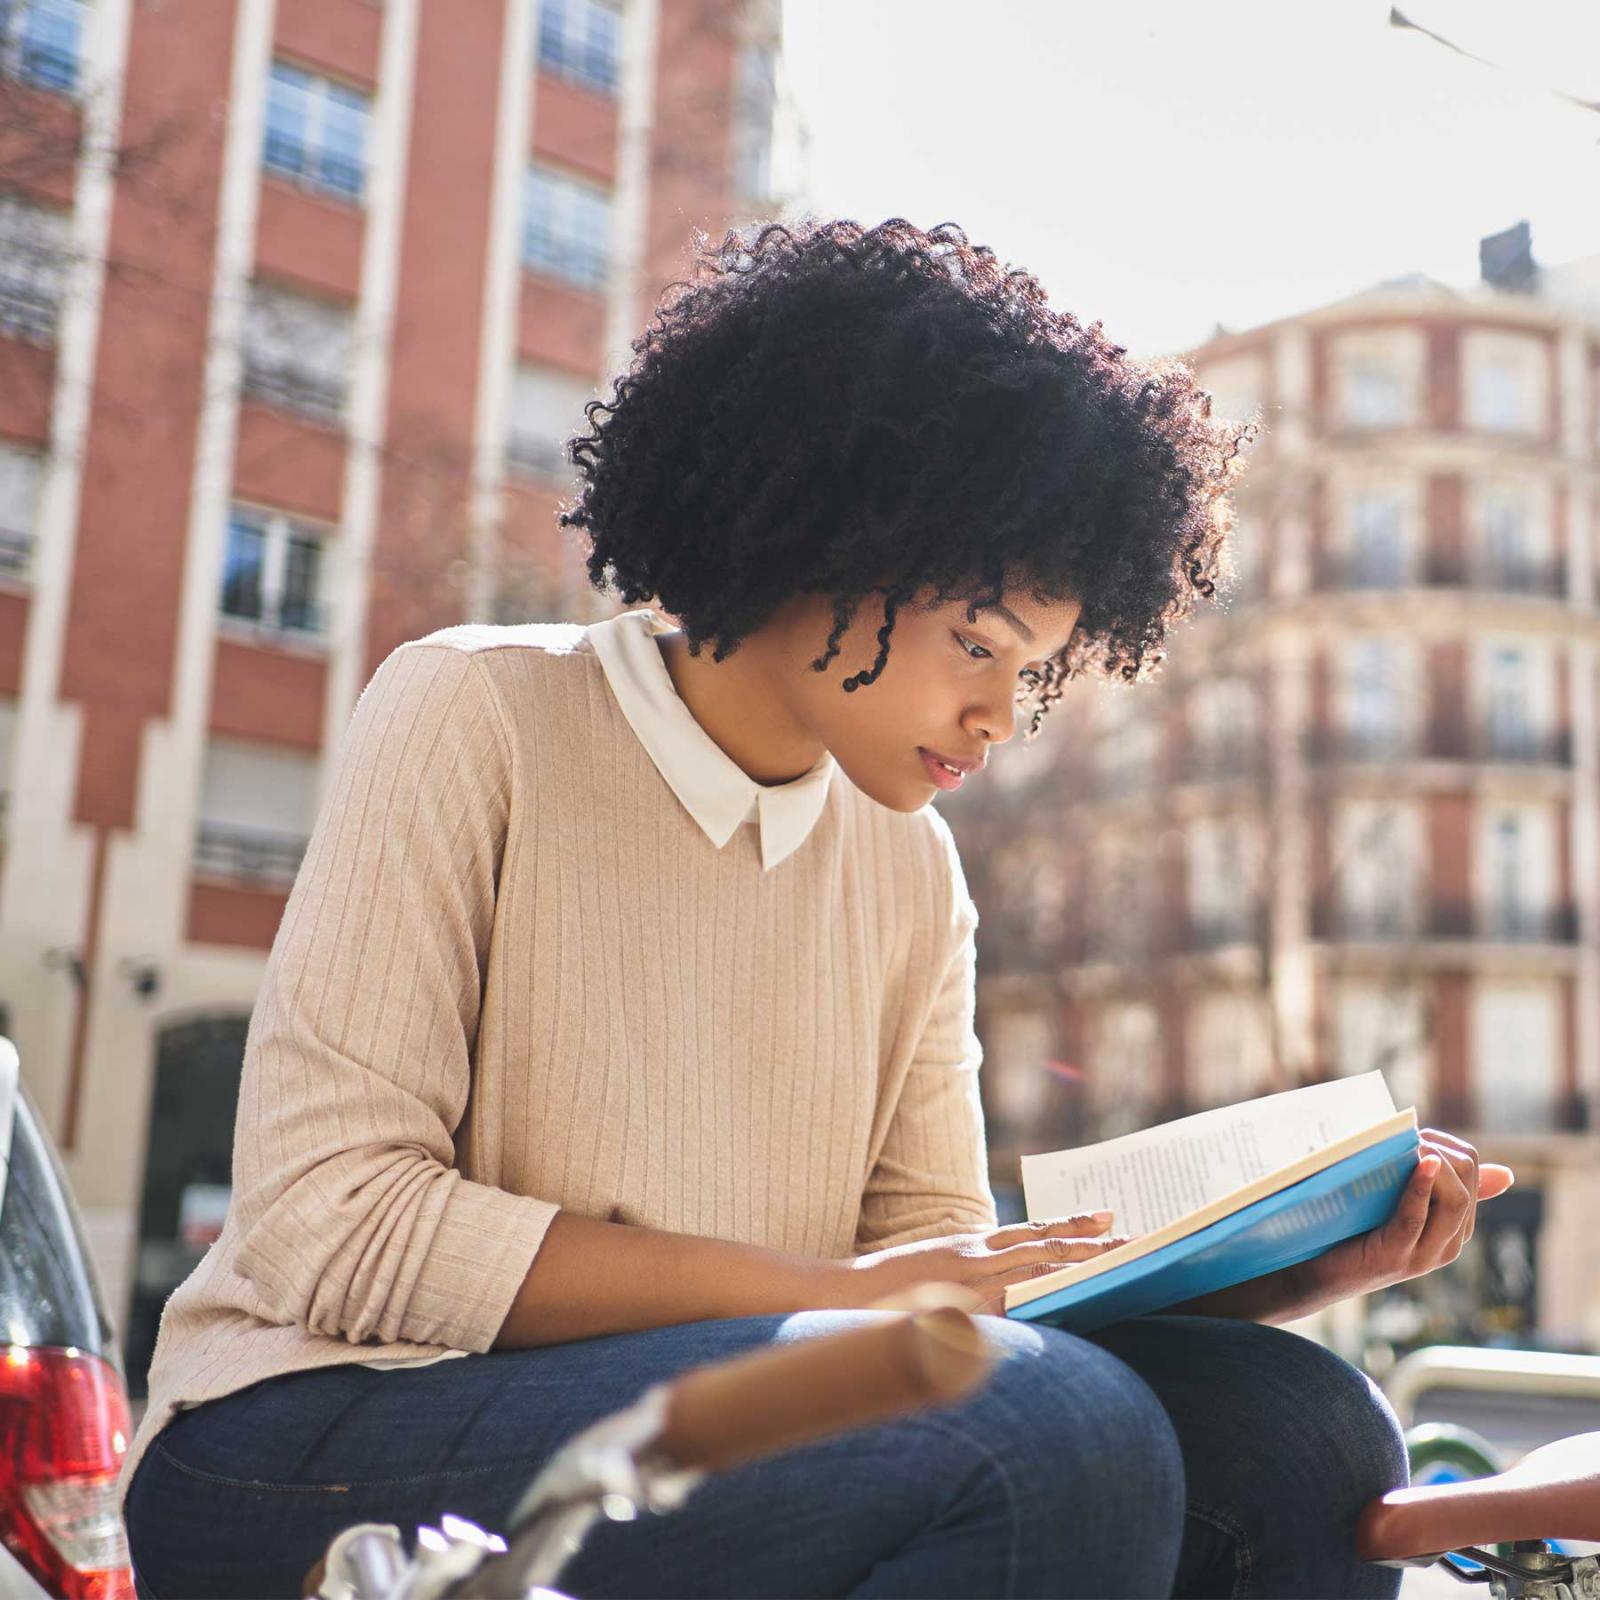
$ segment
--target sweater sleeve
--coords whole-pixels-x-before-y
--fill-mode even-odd
[[[983,1052],[974,1028],[977,914],[956,864],[953,946],[891,1120],[885,1142],[864,1192],[856,1243],[858,1254],[952,1233],[985,1231],[996,1226],[996,1210],[988,1178],[985,1133],[978,1077]]]
[[[235,1142],[230,1223],[239,1234],[234,1270],[253,1287],[263,1316],[357,1343],[411,1341],[481,1352],[490,1348],[558,1206],[467,1179],[454,1167],[454,1137],[465,1112],[513,780],[511,750],[488,677],[472,650],[432,638],[401,646],[383,661],[358,702],[269,957],[247,1035]]]

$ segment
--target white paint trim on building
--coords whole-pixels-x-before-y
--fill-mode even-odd
[[[189,866],[211,695],[217,604],[235,449],[240,342],[246,293],[254,255],[259,167],[276,0],[240,0],[235,20],[206,353],[178,613],[170,718],[149,720],[143,728],[133,833],[108,840],[93,1006],[87,1024],[81,1128],[69,1171],[83,1206],[96,1212],[103,1287],[114,1316],[121,1317],[131,1288],[139,1193],[159,1032],[184,988],[183,936],[189,893]],[[159,1010],[139,999],[116,968],[130,956],[152,960],[162,975]],[[252,988],[214,996],[214,1004],[249,1010]],[[111,1220],[119,1210],[123,1217],[122,1247],[118,1249]]]
[[[41,1109],[54,1128],[59,1126],[58,1096],[65,1091],[76,999],[73,982],[64,969],[46,970],[43,958],[52,949],[80,950],[86,931],[92,852],[91,831],[71,823],[82,733],[82,708],[59,700],[94,373],[99,343],[133,0],[101,0],[92,8],[84,46],[84,154],[77,167],[71,235],[72,256],[58,326],[48,455],[35,528],[29,620],[23,654],[5,860],[0,882],[0,994],[12,1000],[12,1025],[26,1082],[51,1089],[41,1096]]]
[[[650,308],[641,302],[646,262],[650,166],[654,128],[660,0],[630,0],[624,16],[619,102],[617,175],[613,198],[613,257],[607,297],[603,344],[602,393],[608,392],[609,382],[624,370],[630,358],[630,346]]]
[[[534,52],[540,0],[507,0],[505,41],[502,50],[490,216],[472,444],[473,473],[469,525],[468,620],[491,620],[500,554],[507,438],[518,349],[519,310],[522,287],[521,242],[524,181],[531,146],[537,74]]]
[[[323,724],[324,753],[318,791],[324,795],[333,776],[334,756],[366,679],[366,635],[372,559],[377,533],[390,373],[417,52],[419,0],[386,0],[379,56],[378,82],[367,184],[364,245],[355,321],[355,352],[347,417],[348,430],[337,564],[327,576],[330,630]]]
[[[1591,1111],[1600,1111],[1600,778],[1592,734],[1600,714],[1596,694],[1597,651],[1592,643],[1576,640],[1569,646],[1569,712],[1574,730],[1591,730],[1591,736],[1574,738],[1574,770],[1570,828],[1572,892],[1577,912],[1579,941],[1576,980],[1576,1079],[1579,1092],[1587,1095]]]

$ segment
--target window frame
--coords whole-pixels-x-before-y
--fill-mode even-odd
[[[583,292],[604,293],[612,275],[614,239],[613,190],[543,161],[529,160],[524,169],[519,260],[523,271]],[[535,234],[535,195],[540,184],[548,185],[549,196],[557,203],[549,209],[553,222],[548,234],[560,247],[543,256],[529,250]],[[598,212],[604,219],[604,239],[597,253],[571,225],[586,213],[591,217]]]
[[[540,0],[533,50],[536,67],[581,88],[614,98],[619,94],[622,62],[623,19],[620,6],[600,0]],[[598,13],[611,17],[610,55],[595,49],[595,32],[590,24]],[[583,44],[574,43],[570,23],[581,18]],[[592,70],[595,61],[603,59],[606,64],[598,71]]]
[[[235,501],[230,504],[216,612],[218,629],[254,641],[298,644],[325,649],[329,638],[328,572],[334,535],[315,522],[246,502]],[[236,529],[258,533],[263,543],[259,582],[260,615],[254,617],[224,610],[227,598],[228,562]],[[296,540],[315,546],[318,552],[316,580],[308,610],[316,625],[308,627],[284,621],[285,580],[289,562],[289,545]]]
[[[260,159],[262,172],[316,195],[364,207],[370,179],[370,152],[375,96],[367,89],[332,77],[288,58],[275,56],[269,67],[267,99],[264,118]],[[330,147],[326,139],[329,105],[338,97],[360,102],[359,109],[363,114],[357,185],[353,188],[327,177],[323,161],[331,152],[344,166],[354,166]],[[299,90],[305,101],[305,127],[299,143],[304,166],[296,168],[272,160],[274,91],[279,84]],[[304,82],[297,85],[287,84],[279,73],[295,75]]]
[[[355,307],[309,294],[275,280],[257,278],[250,283],[240,343],[239,390],[241,397],[342,429],[346,426],[352,379]],[[268,367],[251,364],[252,336],[255,320],[271,297],[283,305],[297,302],[318,311],[329,311],[342,318],[346,346],[336,400],[331,385],[322,382],[323,375],[311,366],[296,364]]]
[[[76,99],[81,96],[85,38],[92,9],[87,0],[0,0],[0,74],[34,88]],[[71,14],[76,28],[68,70],[59,76],[29,69],[26,27],[31,13],[59,16]],[[58,52],[47,52],[62,60],[69,59]]]

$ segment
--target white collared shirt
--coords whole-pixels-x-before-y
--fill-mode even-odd
[[[769,786],[755,782],[714,742],[678,695],[655,637],[672,630],[672,625],[650,608],[628,611],[585,629],[623,714],[670,788],[715,846],[720,850],[747,819],[760,824],[763,870],[772,870],[805,842],[822,811],[836,763],[827,751],[808,772],[786,784]]]

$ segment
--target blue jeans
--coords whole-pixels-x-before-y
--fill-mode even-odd
[[[953,1406],[860,1431],[708,1479],[676,1514],[600,1525],[557,1583],[576,1596],[1395,1596],[1401,1573],[1357,1561],[1351,1542],[1355,1514],[1367,1500],[1407,1481],[1403,1443],[1392,1412],[1367,1378],[1316,1344],[1277,1328],[1215,1318],[1168,1316],[1133,1320],[1088,1338],[986,1316],[978,1320],[1001,1357],[983,1387]],[[775,1342],[837,1330],[882,1312],[816,1312],[696,1323],[381,1373],[352,1365],[276,1378],[180,1414],[151,1445],[130,1486],[125,1514],[142,1596],[292,1596],[333,1535],[355,1521],[394,1522],[405,1535],[451,1511],[497,1531],[532,1474],[572,1433],[689,1366]]]

